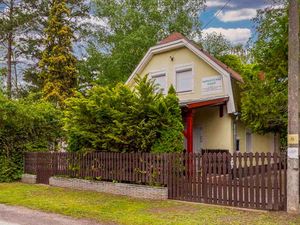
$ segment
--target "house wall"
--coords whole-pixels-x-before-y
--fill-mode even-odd
[[[233,148],[233,136],[232,117],[226,112],[226,108],[224,105],[224,113],[223,117],[219,117],[219,107],[209,107],[201,108],[197,110],[194,116],[194,127],[202,127],[202,149],[226,149],[232,152]]]
[[[224,113],[223,117],[219,117],[219,107],[213,107],[198,108],[194,116],[194,131],[196,127],[201,128],[201,147],[203,149],[228,149],[231,153],[235,152],[234,139],[233,123],[234,119],[232,115],[226,113],[226,108],[224,105]],[[275,152],[275,146],[280,146],[279,143],[276,144],[278,141],[273,133],[270,133],[263,135],[252,133],[252,152]],[[238,121],[237,126],[237,137],[240,141],[240,152],[246,152],[246,135],[247,129],[244,124],[240,121]],[[196,138],[200,138],[200,137],[193,137]]]
[[[276,136],[272,133],[269,133],[264,135],[256,134],[257,133],[252,133],[252,152],[274,152],[275,150],[275,146],[276,146],[275,142],[278,141],[274,136]],[[247,130],[244,124],[240,121],[238,121],[237,126],[237,137],[239,138],[240,142],[240,152],[246,152],[246,132]],[[278,142],[277,145],[278,147]]]
[[[152,58],[142,70],[139,75],[143,77],[147,74],[163,71],[166,73],[167,89],[172,85],[176,88],[176,67],[183,65],[192,65],[194,73],[194,89],[192,92],[182,93],[178,93],[179,102],[189,102],[217,97],[226,96],[224,80],[222,80],[223,88],[221,92],[203,96],[201,88],[202,78],[216,76],[220,74],[218,72],[188,49],[182,46],[182,48],[154,55]],[[219,115],[219,107],[210,107],[198,109],[194,117],[194,128],[196,126],[201,127],[203,140],[202,147],[204,149],[227,149],[231,152],[235,151],[235,146],[233,126],[233,115],[226,113],[226,108],[224,105],[224,116],[220,118]],[[274,134],[261,135],[253,134],[252,137],[252,151],[265,152],[274,150]],[[240,140],[240,152],[246,152],[246,128],[240,121],[237,125],[237,136]],[[231,79],[236,109],[240,113],[240,89],[236,80]],[[129,86],[134,87],[134,78],[128,84]]]
[[[191,64],[193,68],[194,72],[194,89],[192,92],[184,93],[178,93],[179,101],[189,101],[198,100],[201,98],[207,98],[224,95],[224,80],[222,81],[223,85],[223,91],[215,94],[207,95],[201,95],[201,83],[203,77],[208,77],[220,75],[220,74],[205,62],[188,49],[184,47],[179,49],[155,55],[152,58],[142,71],[139,76],[144,76],[151,73],[163,70],[166,72],[167,80],[167,89],[172,85],[176,88],[175,72],[175,68],[179,66],[184,65]],[[129,84],[130,86],[134,86],[134,78]],[[173,62],[171,59],[172,56]]]

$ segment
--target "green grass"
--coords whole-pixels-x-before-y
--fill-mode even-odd
[[[211,225],[216,224],[239,224],[243,225],[248,224],[266,225],[271,224],[300,224],[300,216],[290,215],[283,212],[262,212],[244,211],[240,210],[201,204],[196,204],[173,201],[164,201],[142,200],[114,195],[67,189],[40,185],[32,185],[17,183],[0,183],[0,203],[23,206],[48,212],[58,213],[78,218],[88,218],[103,222],[110,222],[120,224],[132,224],[136,225],[141,224],[182,224],[186,225],[191,224],[207,224]]]

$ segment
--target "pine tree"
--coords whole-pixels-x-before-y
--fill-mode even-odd
[[[45,33],[46,36],[44,41],[45,49],[42,54],[42,57],[39,63],[41,70],[40,76],[43,82],[43,92],[44,98],[55,103],[61,107],[64,105],[64,100],[69,97],[72,96],[73,90],[76,86],[76,81],[77,75],[76,64],[77,60],[72,52],[72,41],[74,38],[73,31],[71,28],[69,20],[70,13],[70,9],[67,7],[66,0],[54,0],[51,8]]]
[[[24,43],[19,37],[25,33],[28,27],[32,22],[34,17],[32,10],[24,10],[28,8],[28,4],[34,0],[0,0],[0,63],[3,63],[3,67],[0,70],[0,75],[5,76],[6,80],[6,93],[9,98],[12,97],[13,83],[13,75],[17,76],[17,75],[14,69],[20,61],[18,57],[21,55],[21,47]]]

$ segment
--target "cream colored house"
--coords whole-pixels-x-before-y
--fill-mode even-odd
[[[274,134],[260,135],[255,134],[245,127],[239,119],[239,88],[238,84],[243,81],[240,75],[201,49],[194,43],[179,33],[174,33],[160,42],[154,47],[150,48],[142,60],[125,83],[133,88],[135,84],[134,77],[139,74],[143,76],[147,74],[152,79],[161,87],[164,94],[172,84],[175,87],[180,101],[185,128],[185,146],[188,152],[199,152],[203,149],[220,149],[229,150],[230,153],[238,151],[243,152],[272,152],[278,149],[278,139]]]

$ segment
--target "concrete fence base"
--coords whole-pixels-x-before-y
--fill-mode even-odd
[[[71,188],[79,190],[84,190],[100,192],[108,193],[113,194],[122,195],[139,198],[150,199],[160,200],[164,200],[168,198],[168,189],[165,187],[155,187],[143,185],[130,184],[120,183],[116,183],[100,181],[92,181],[80,179],[70,178],[54,177],[50,177],[49,184],[53,186]]]
[[[34,184],[36,183],[36,175],[28,174],[23,174],[21,180],[23,183]]]

